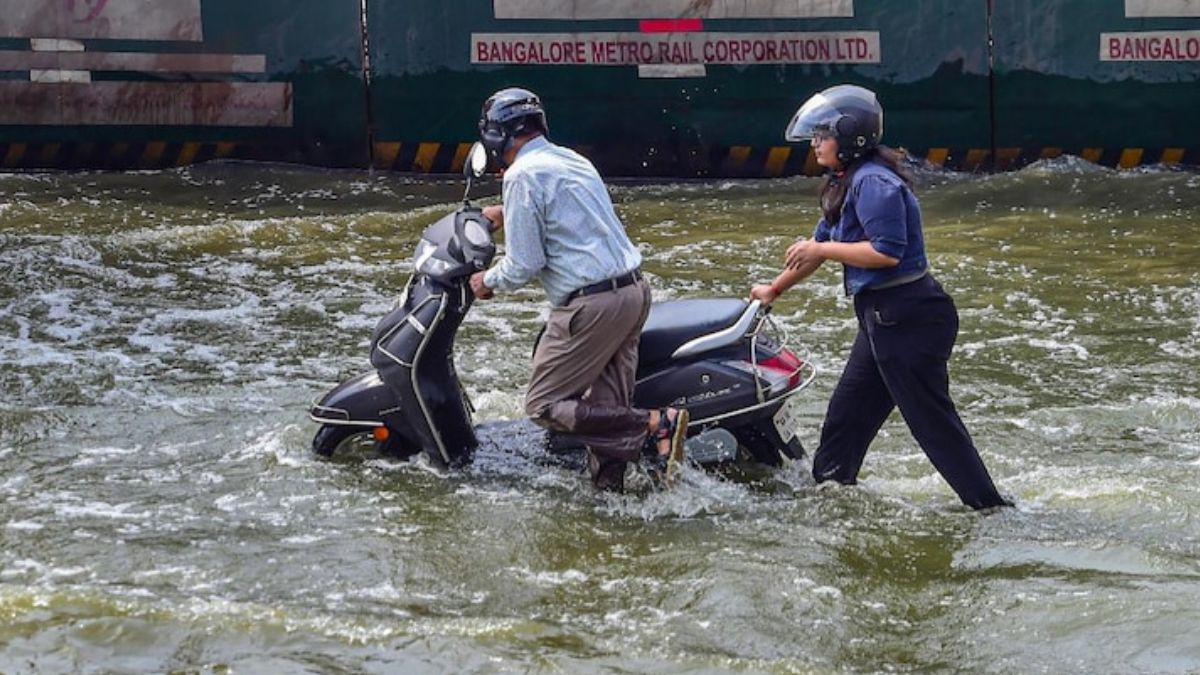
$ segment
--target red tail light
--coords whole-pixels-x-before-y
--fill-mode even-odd
[[[778,371],[787,376],[789,388],[798,386],[802,380],[801,371],[804,364],[802,360],[787,348],[783,348],[774,356],[759,361],[758,366]]]

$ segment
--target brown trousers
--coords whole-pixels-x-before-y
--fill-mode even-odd
[[[651,291],[645,279],[618,289],[576,298],[565,306],[552,308],[544,332],[534,354],[531,379],[526,399],[526,413],[538,424],[550,430],[579,436],[587,446],[589,469],[594,484],[600,489],[622,490],[627,462],[638,461],[647,437],[648,411],[631,407],[637,363],[638,343],[651,304]]]

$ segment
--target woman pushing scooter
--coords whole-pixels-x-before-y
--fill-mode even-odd
[[[812,239],[799,239],[787,249],[785,268],[770,284],[754,285],[749,296],[769,304],[793,285],[813,274],[826,259],[842,263],[845,292],[853,298],[859,329],[847,363],[831,399],[813,464],[814,479],[854,485],[869,445],[892,410],[898,407],[918,444],[964,503],[976,509],[1013,505],[998,492],[950,397],[947,363],[958,332],[958,314],[952,299],[930,272],[924,242],[921,210],[895,151],[881,144],[884,112],[873,92],[857,86],[841,84],[814,95],[796,112],[785,133],[788,142],[810,141],[818,163],[828,171],[820,192],[822,214]]]

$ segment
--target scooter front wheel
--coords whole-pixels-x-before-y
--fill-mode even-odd
[[[312,450],[316,455],[327,458],[332,457],[338,448],[353,436],[369,434],[373,430],[369,427],[347,425],[337,425],[327,424],[321,426],[313,437]]]

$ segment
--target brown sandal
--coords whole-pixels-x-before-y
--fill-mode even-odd
[[[672,420],[667,412],[673,409],[665,406],[659,412],[659,419],[656,431],[651,435],[653,451],[650,464],[652,469],[668,488],[672,485],[686,460],[686,452],[685,443],[690,416],[686,408],[676,409],[676,417]],[[670,447],[665,455],[658,452],[658,442],[669,439]]]

